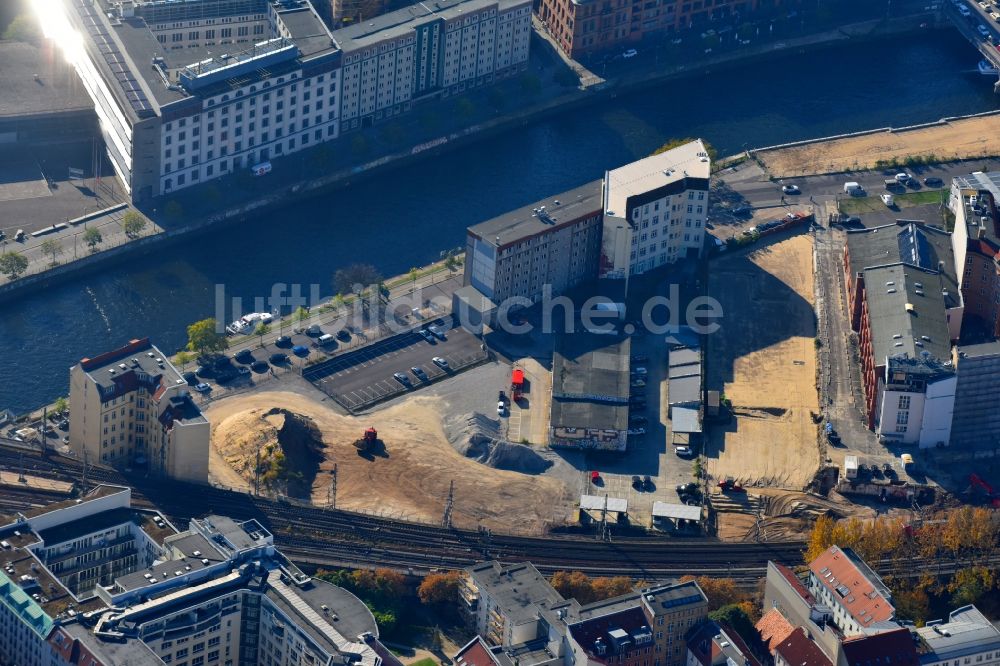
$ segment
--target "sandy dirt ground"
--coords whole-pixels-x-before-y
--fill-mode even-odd
[[[716,514],[717,535],[720,539],[738,541],[788,539],[808,539],[815,518],[822,514],[838,519],[852,517],[872,519],[878,514],[872,507],[852,503],[836,493],[831,493],[829,497],[822,497],[814,494],[773,488],[756,488],[750,493],[729,495],[720,503],[718,494],[713,495],[711,503],[719,509]],[[745,510],[737,510],[741,504]],[[726,502],[734,498],[739,501]]]
[[[1000,114],[964,119],[937,126],[899,132],[884,132],[756,153],[773,177],[786,177],[861,170],[873,168],[878,160],[888,161],[913,156],[935,156],[937,162],[1000,155]]]
[[[325,445],[325,459],[313,485],[313,502],[326,506],[332,466],[338,465],[337,507],[426,522],[440,522],[451,480],[455,481],[455,503],[453,522],[458,526],[474,528],[479,524],[508,532],[539,533],[553,522],[564,522],[572,512],[572,502],[564,484],[552,478],[493,469],[459,455],[448,442],[441,424],[440,401],[433,397],[414,397],[361,418],[343,415],[312,397],[291,391],[271,391],[231,396],[212,402],[205,413],[213,425],[213,454],[210,458],[210,474],[225,485],[247,486],[214,449],[215,434],[226,429],[228,419],[238,419],[248,410],[267,410],[276,406],[311,418],[322,432]],[[359,456],[352,444],[370,424],[375,426],[386,446],[387,457],[376,456],[370,460]]]
[[[809,235],[798,235],[772,245],[764,246],[745,256],[736,255],[715,261],[710,272],[710,294],[720,301],[724,311],[720,330],[710,337],[708,357],[708,388],[721,388],[732,403],[736,417],[730,423],[711,426],[706,446],[707,470],[716,479],[731,475],[747,486],[771,486],[800,490],[808,484],[819,466],[817,430],[811,415],[819,412],[815,381],[816,370],[812,243]]]

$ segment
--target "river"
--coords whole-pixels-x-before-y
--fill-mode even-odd
[[[466,226],[602,176],[604,171],[644,156],[672,137],[703,136],[723,155],[740,151],[743,145],[761,146],[882,126],[901,126],[994,109],[999,105],[990,80],[972,72],[980,56],[954,32],[938,32],[861,44],[843,44],[805,55],[790,52],[785,58],[664,84],[514,130],[427,161],[379,175],[351,187],[165,249],[158,255],[141,258],[3,306],[0,312],[0,406],[21,413],[68,393],[68,369],[81,358],[107,351],[134,337],[148,336],[168,353],[184,345],[186,324],[214,314],[216,285],[225,285],[227,295],[251,299],[269,294],[273,283],[319,284],[324,294],[331,292],[331,276],[337,268],[357,260],[375,264],[387,276],[437,259],[441,250],[462,246]]]

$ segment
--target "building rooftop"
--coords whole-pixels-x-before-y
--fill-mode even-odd
[[[994,340],[988,342],[970,345],[960,345],[957,350],[966,357],[974,357],[992,356],[1000,354],[1000,340]]]
[[[421,2],[333,31],[332,35],[337,45],[345,52],[353,52],[387,40],[392,40],[413,34],[414,27],[435,20],[451,20],[496,4],[497,0],[431,0],[427,2]],[[501,12],[512,6],[523,4],[524,0],[498,0]]]
[[[509,617],[513,625],[528,621],[535,617],[539,606],[544,608],[563,602],[563,598],[539,572],[531,563],[504,565],[494,560],[470,567],[466,569],[475,585],[480,591],[488,593],[504,611],[505,616]]]
[[[702,379],[700,374],[678,377],[669,379],[668,386],[668,400],[670,405],[687,404],[693,404],[700,403],[702,399]]]
[[[872,350],[876,365],[884,365],[886,357],[907,355],[912,358],[922,357],[926,351],[933,359],[946,360],[951,357],[951,341],[943,292],[948,290],[940,274],[900,264],[864,270],[865,292],[868,309],[872,343]]]
[[[481,240],[500,248],[515,244],[564,225],[601,212],[602,206],[603,181],[597,180],[561,194],[506,213],[500,216],[468,228],[468,233]]]
[[[133,390],[141,382],[136,373],[144,373],[153,381],[160,377],[164,385],[182,385],[186,383],[177,370],[163,353],[150,342],[148,337],[131,341],[125,346],[92,358],[81,359],[80,366],[97,385],[107,388],[119,386],[124,390]]]
[[[713,621],[707,621],[698,626],[688,635],[687,640],[688,649],[702,666],[712,666],[716,664],[731,664],[741,666],[760,666],[760,663],[736,632]]]
[[[572,427],[593,429],[626,430],[628,425],[629,369],[631,343],[630,338],[613,334],[604,335],[579,331],[574,333],[558,334],[553,361],[553,380],[551,414],[551,424],[555,427]]]
[[[838,601],[858,624],[864,628],[893,619],[895,615],[895,609],[892,604],[889,590],[875,573],[849,549],[842,549],[837,546],[832,546],[809,564],[809,569],[818,582],[828,589],[831,596]]]
[[[700,349],[682,348],[671,350],[668,356],[668,367],[684,366],[692,364],[700,364],[702,359]]]
[[[81,504],[84,501],[99,499],[122,493],[126,494],[129,499],[127,501],[124,494],[122,499],[126,503],[130,500],[131,490],[122,486],[104,485],[103,484],[93,488],[82,498],[62,500],[48,505],[33,508],[30,510],[23,512],[24,516],[29,519],[61,509]]]
[[[277,11],[276,15],[283,25],[289,37],[298,48],[302,58],[310,58],[337,50],[337,46],[333,41],[332,35],[316,12],[313,6],[309,3],[300,3],[292,8]]]
[[[924,661],[940,661],[957,660],[963,657],[978,654],[984,651],[1000,651],[1000,631],[972,604],[955,610],[950,614],[947,622],[929,624],[913,631],[920,641],[919,648]]]
[[[616,661],[616,656],[634,649],[639,641],[646,640],[652,645],[652,635],[646,616],[637,602],[633,600],[630,607],[608,613],[593,614],[589,617],[569,624],[569,631],[578,645],[586,651],[589,662],[605,664]],[[617,657],[620,662],[622,657]]]
[[[870,664],[878,664],[886,666],[917,666],[919,662],[914,642],[908,629],[901,627],[897,629],[864,636],[857,636],[845,638],[842,644],[843,654],[848,666],[866,666]]]
[[[642,203],[639,199],[648,198],[652,200],[689,189],[708,189],[711,166],[704,143],[699,139],[682,146],[633,162],[607,172],[605,179],[605,208],[618,216],[624,216],[631,207]]]
[[[39,530],[38,534],[47,547],[74,540],[92,533],[99,532],[130,522],[138,524],[142,522],[142,518],[137,511],[127,508],[115,508],[88,516],[86,519],[63,523],[46,529]]]
[[[777,608],[772,608],[758,621],[755,627],[760,635],[762,640],[769,651],[773,650],[775,646],[787,639],[795,629],[782,614]]]
[[[773,647],[774,652],[782,657],[785,663],[801,666],[832,666],[831,662],[822,651],[807,635],[803,627],[798,627],[789,636]]]
[[[4,91],[0,98],[0,120],[25,116],[92,111],[93,105],[78,79],[75,72],[60,52],[47,42],[39,46],[30,43],[15,41],[0,41],[0,90]]]
[[[962,191],[963,197],[962,205],[966,204],[965,195],[983,192],[989,193],[991,201],[988,212],[989,216],[978,215],[966,207],[966,223],[969,240],[981,238],[989,241],[994,246],[1000,245],[1000,218],[997,214],[996,204],[1000,195],[1000,172],[975,172],[969,175],[954,178],[954,184]]]
[[[454,655],[454,663],[458,666],[513,666],[513,663],[499,647],[494,648],[487,645],[481,636],[477,635]]]

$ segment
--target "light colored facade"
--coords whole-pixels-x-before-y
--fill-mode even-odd
[[[460,591],[463,604],[461,610],[475,631],[489,644],[507,647],[538,639],[538,610],[562,602],[562,598],[531,563],[504,565],[498,562],[487,562],[466,569]]]
[[[53,15],[54,35],[76,32],[82,39],[66,41],[65,48],[97,110],[111,163],[134,201],[144,201],[262,163],[337,138],[339,127],[339,53],[323,23],[308,0],[192,0],[181,3],[165,0],[139,0],[110,5],[106,12],[96,3],[75,0],[66,3],[67,13]]]
[[[341,132],[368,126],[408,111],[414,101],[434,95],[445,96],[483,85],[523,70],[528,60],[531,28],[531,3],[527,0],[441,0],[434,3],[420,3],[333,32],[333,38],[343,53],[342,69],[343,89],[340,113]]]
[[[596,277],[598,255],[600,250],[602,194],[601,182],[597,181],[468,228],[467,232],[465,281],[498,305],[514,297],[533,303],[539,302],[545,293],[555,296]]]
[[[700,257],[704,243],[704,226],[708,216],[711,162],[701,139],[606,172],[604,183],[604,224],[599,275],[604,278],[623,279],[690,257]]]
[[[879,414],[876,431],[885,440],[904,445],[916,445],[920,448],[930,448],[948,445],[950,441],[956,396],[957,376],[950,361],[940,362],[929,359],[890,358],[886,360],[885,376],[879,403]]]
[[[188,385],[166,357],[146,339],[132,341],[126,346],[91,359],[84,359],[70,370],[70,447],[79,458],[120,467],[146,466],[155,475],[201,483],[207,482],[210,425],[193,401]]]

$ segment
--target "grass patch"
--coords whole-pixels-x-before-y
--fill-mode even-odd
[[[899,210],[923,205],[944,203],[948,194],[943,190],[927,190],[897,195],[893,194],[894,202]],[[864,197],[856,197],[844,198],[840,200],[840,212],[848,214],[859,214],[885,211],[887,208],[876,194]]]
[[[439,666],[439,662],[436,660],[428,657],[417,661],[409,665],[411,666]]]

